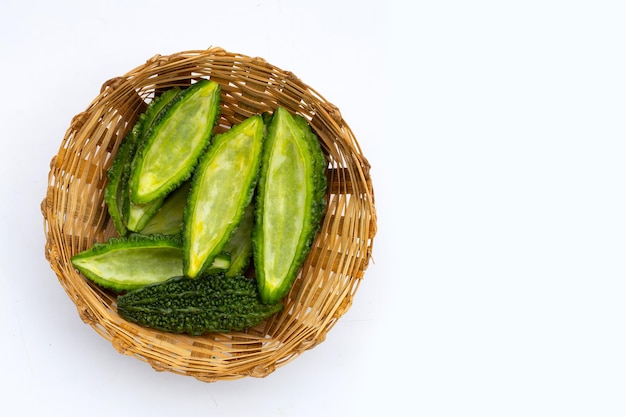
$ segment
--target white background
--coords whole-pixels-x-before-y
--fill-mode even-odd
[[[476,416],[626,416],[626,257],[625,139],[626,125],[626,8],[621,1],[405,1],[264,1],[69,1],[4,0],[0,5],[0,124],[3,142],[0,151],[0,338],[0,406],[2,415],[125,416],[342,416],[347,415]],[[46,190],[49,165],[73,116],[86,108],[104,81],[127,72],[152,56],[213,46],[262,58],[300,77],[341,110],[372,166],[379,230],[374,243],[374,257],[350,310],[329,333],[325,342],[263,379],[250,378],[209,384],[173,374],[155,372],[145,363],[121,354],[81,320],[44,258],[43,220],[39,208]]]

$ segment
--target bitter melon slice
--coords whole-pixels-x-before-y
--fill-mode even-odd
[[[125,168],[132,159],[136,138],[138,134],[138,127],[136,124],[128,133],[124,138],[115,156],[113,163],[107,173],[107,184],[105,187],[104,198],[108,212],[119,235],[124,236],[128,233],[124,213],[127,197],[127,190],[126,186],[128,177],[128,172]]]
[[[256,219],[253,234],[254,262],[257,280],[263,302],[273,304],[286,295],[310,250],[312,242],[317,233],[325,206],[326,170],[325,158],[317,139],[304,119],[297,115],[291,115],[286,109],[279,107],[274,113],[268,128],[258,183],[256,205]]]
[[[72,257],[71,261],[75,268],[86,277],[102,287],[111,289],[118,292],[135,289],[152,283],[161,282],[173,277],[181,275],[183,266],[182,257],[182,245],[180,239],[164,236],[154,235],[150,236],[130,235],[129,237],[111,238],[105,243],[96,243],[91,248]],[[230,265],[230,256],[225,254],[220,254],[215,260],[211,269],[215,271],[228,269]]]
[[[231,263],[230,267],[225,274],[227,276],[233,276],[244,273],[250,262],[252,254],[252,232],[254,225],[254,205],[250,204],[246,209],[237,227],[231,235],[223,250],[224,252],[229,254],[231,258]]]
[[[194,170],[200,156],[208,146],[213,128],[217,120],[220,100],[220,86],[215,81],[201,80],[181,92],[159,116],[145,134],[145,140],[138,149],[133,161],[130,179],[130,199],[135,204],[145,204],[167,195],[188,178]]]
[[[151,102],[125,137],[116,154],[111,167],[107,173],[108,180],[105,190],[105,200],[110,215],[117,231],[120,236],[125,236],[129,230],[136,232],[137,212],[133,213],[134,205],[130,203],[128,183],[132,161],[138,144],[142,142],[145,134],[159,114],[181,90],[175,87],[168,90]]]
[[[160,234],[175,235],[182,232],[183,224],[183,215],[190,187],[190,181],[187,181],[178,188],[167,197],[158,211],[147,223],[144,227],[139,230],[140,234]]]
[[[203,157],[194,174],[187,204],[185,208],[183,234],[184,256],[184,271],[186,276],[194,278],[201,274],[206,267],[212,263],[214,257],[222,251],[233,231],[238,225],[252,197],[257,178],[263,145],[265,127],[261,115],[255,115],[234,126],[229,130],[215,137],[210,147]]]
[[[164,203],[166,197],[161,197],[149,203],[139,205],[139,204],[130,203],[129,206],[126,225],[129,231],[136,232],[141,231],[158,211]]]

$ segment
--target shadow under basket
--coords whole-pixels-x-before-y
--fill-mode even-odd
[[[350,307],[371,257],[373,241],[376,233],[376,214],[368,161],[362,154],[356,139],[337,108],[290,72],[281,70],[260,58],[252,58],[215,47],[205,50],[180,52],[167,56],[157,55],[125,75],[105,82],[100,93],[85,110],[73,118],[57,154],[51,160],[47,192],[41,206],[46,237],[45,255],[63,288],[74,303],[82,320],[110,342],[117,351],[149,363],[156,370],[191,376],[205,382],[251,377],[263,377],[324,341],[327,333]],[[212,333],[201,336],[178,335],[145,328],[121,319],[116,312],[116,296],[96,286],[72,267],[71,257],[98,242],[104,242],[117,234],[103,201],[108,170],[123,138],[150,102],[163,91],[175,86],[184,87],[200,79],[211,79],[220,84],[222,93],[221,111],[214,133],[221,133],[252,115],[274,110],[280,106],[305,117],[319,138],[328,162],[327,209],[317,238],[289,293],[283,300],[285,308],[262,324],[242,332]]]

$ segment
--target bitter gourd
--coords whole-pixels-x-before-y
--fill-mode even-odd
[[[128,231],[124,217],[125,195],[128,173],[125,169],[126,164],[132,159],[132,154],[137,134],[138,127],[135,125],[124,138],[122,143],[119,147],[111,167],[107,172],[107,184],[105,187],[104,199],[110,216],[113,222],[114,227],[120,236],[125,236]]]
[[[310,249],[313,240],[316,235],[325,207],[326,175],[326,161],[319,142],[306,121],[300,115],[291,115],[286,109],[279,107],[274,113],[269,124],[257,189],[255,224],[253,234],[253,254],[257,280],[263,302],[270,304],[275,303],[287,294]]]
[[[140,205],[129,202],[128,206],[126,227],[127,227],[129,231],[136,232],[141,231],[158,211],[164,203],[166,197],[161,197],[149,203]]]
[[[145,226],[138,231],[142,234],[159,234],[174,235],[182,233],[184,207],[185,207],[190,186],[190,181],[187,181],[171,193],[165,200],[163,204],[155,215],[149,220]]]
[[[159,235],[146,236],[142,235],[130,235],[129,237],[111,238],[105,243],[96,243],[91,248],[72,257],[71,262],[84,276],[101,286],[119,292],[135,289],[153,283],[162,282],[172,277],[181,275],[183,266],[182,257],[182,244],[180,240],[174,237]],[[215,259],[211,268],[212,272],[227,270],[230,265],[230,256],[226,254],[221,254]]]
[[[158,118],[146,132],[144,141],[138,148],[132,164],[130,179],[130,200],[135,204],[145,204],[165,196],[189,178],[198,162],[200,156],[208,146],[217,118],[221,96],[219,83],[206,79],[197,82],[183,91],[175,97],[170,105],[159,114]]]
[[[215,137],[209,149],[203,156],[194,174],[189,197],[185,208],[183,232],[184,260],[184,275],[194,278],[200,275],[208,265],[212,263],[215,256],[221,252],[241,219],[252,198],[259,168],[264,138],[265,127],[261,115],[255,115],[234,126],[229,130]]]
[[[125,137],[116,154],[110,169],[107,173],[108,181],[106,186],[104,199],[115,228],[120,236],[125,236],[129,230],[138,231],[139,222],[146,220],[140,220],[138,208],[130,202],[128,186],[131,165],[137,147],[144,139],[144,135],[160,113],[180,92],[180,88],[171,88],[155,99],[149,104],[145,112],[141,114],[138,120]],[[155,207],[149,214],[153,214],[159,207]],[[140,207],[144,211],[149,207]]]
[[[252,254],[252,232],[254,225],[254,205],[250,204],[246,209],[237,227],[231,235],[223,250],[224,252],[229,254],[231,258],[231,263],[230,267],[225,273],[226,276],[234,276],[239,274],[243,274],[249,265]]]
[[[117,297],[117,310],[119,315],[126,320],[143,326],[173,333],[184,333],[194,335],[199,335],[210,332],[219,332],[240,331],[256,326],[283,308],[282,303],[266,304],[261,302],[256,284],[253,280],[240,275],[226,278],[223,274],[212,274],[193,279],[186,277],[175,277],[159,284],[149,285]]]
[[[131,231],[137,232],[141,230],[147,223],[158,211],[165,201],[165,195],[145,204],[137,204],[131,201],[129,186],[127,182],[126,191],[124,212],[126,215],[126,227]],[[179,88],[173,88],[166,91],[149,106],[140,125],[139,134],[136,147],[141,147],[145,140],[147,132],[149,132],[156,120],[158,120],[162,112],[168,107],[181,91]],[[126,169],[130,171],[131,167],[129,165]]]

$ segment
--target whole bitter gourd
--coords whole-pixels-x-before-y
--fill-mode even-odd
[[[212,274],[193,279],[186,277],[174,277],[162,283],[149,285],[117,297],[117,310],[119,315],[126,320],[143,326],[173,333],[181,333],[196,335],[212,332],[240,331],[256,326],[283,308],[282,303],[266,304],[261,302],[256,284],[253,280],[240,275],[226,278],[223,274]]]

